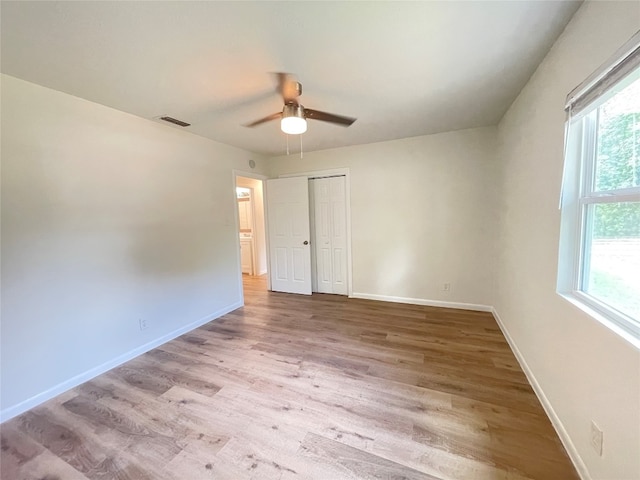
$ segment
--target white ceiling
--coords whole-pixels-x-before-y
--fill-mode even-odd
[[[284,154],[286,141],[276,120],[248,130],[240,125],[282,109],[282,103],[269,72],[293,72],[303,84],[302,104],[306,107],[359,118],[349,129],[312,120],[302,138],[305,151],[366,143],[496,124],[526,82],[580,4],[574,1],[554,1],[304,2],[223,2],[203,1],[147,2],[143,1],[15,2],[1,1],[1,72],[146,118],[169,115],[191,123],[190,132],[266,155]]]

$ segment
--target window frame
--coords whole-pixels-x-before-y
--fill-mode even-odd
[[[568,108],[568,116],[565,134],[565,165],[563,179],[561,201],[561,221],[557,292],[564,298],[627,340],[640,349],[640,319],[633,318],[585,291],[585,275],[589,273],[590,252],[593,222],[589,218],[595,210],[595,205],[609,203],[640,202],[640,186],[608,190],[596,190],[598,108],[606,101],[632,82],[640,81],[640,66],[636,65],[621,78],[596,95],[591,94],[590,102],[583,102],[580,112],[576,115],[572,115],[570,102]]]

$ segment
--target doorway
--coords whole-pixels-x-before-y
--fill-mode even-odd
[[[264,192],[264,181],[267,177],[243,172],[234,172],[236,199],[237,220],[240,254],[241,281],[243,292],[248,284],[267,287],[265,280],[268,271],[266,233]]]

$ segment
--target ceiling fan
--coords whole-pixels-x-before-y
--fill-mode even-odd
[[[275,113],[245,125],[247,127],[253,127],[272,120],[281,119],[281,128],[284,133],[291,134],[301,134],[307,131],[307,119],[319,120],[347,127],[355,122],[356,118],[333,114],[308,108],[298,103],[297,99],[302,93],[302,84],[294,79],[292,75],[285,73],[276,73],[278,84],[276,91],[282,96],[284,103],[282,112]]]

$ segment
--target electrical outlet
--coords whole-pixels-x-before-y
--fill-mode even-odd
[[[451,290],[451,284],[447,282],[443,284],[443,291],[448,292]]]
[[[602,456],[603,448],[603,432],[592,420],[591,425],[591,444],[593,448],[599,456]]]
[[[146,319],[139,318],[139,326],[141,331],[145,330],[149,327],[148,326]]]

